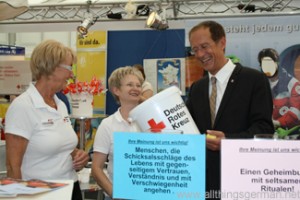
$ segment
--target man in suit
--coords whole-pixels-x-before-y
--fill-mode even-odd
[[[189,38],[192,51],[197,59],[201,62],[201,66],[208,71],[208,75],[193,83],[190,90],[186,104],[197,126],[201,133],[209,135],[206,139],[206,195],[207,199],[220,199],[220,152],[221,140],[227,138],[253,138],[255,134],[267,133],[274,134],[274,128],[272,122],[272,97],[268,80],[265,75],[257,70],[245,67],[238,63],[234,64],[231,60],[225,57],[226,38],[224,29],[220,24],[214,21],[205,21],[192,28],[189,34]],[[216,87],[215,114],[211,114],[210,101],[210,96],[212,92],[211,77],[216,77]]]

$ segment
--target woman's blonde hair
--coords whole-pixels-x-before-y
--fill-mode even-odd
[[[120,103],[119,100],[118,96],[115,95],[112,90],[114,89],[112,88],[120,88],[121,86],[121,82],[124,78],[125,76],[130,75],[135,75],[138,79],[141,85],[144,81],[144,79],[142,73],[137,69],[133,67],[129,66],[124,66],[126,67],[120,67],[113,71],[108,80],[108,86],[110,91],[117,102],[118,103]]]
[[[35,48],[32,53],[30,64],[32,75],[33,80],[38,80],[43,76],[48,76],[52,74],[54,72],[55,68],[59,66],[66,58],[68,54],[71,54],[74,62],[76,61],[76,57],[74,51],[70,48],[65,46],[61,43],[57,41],[53,40],[45,40],[35,47]]]

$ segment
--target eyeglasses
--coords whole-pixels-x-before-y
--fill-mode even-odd
[[[73,67],[68,65],[62,64],[61,64],[58,66],[72,72]]]
[[[139,88],[143,87],[139,84],[128,83],[124,85],[121,86],[125,86],[131,88],[137,87],[135,88]]]
[[[207,43],[201,45],[200,46],[194,47],[193,47],[190,52],[192,55],[194,55],[199,51],[206,51],[210,49],[211,47],[211,45]]]

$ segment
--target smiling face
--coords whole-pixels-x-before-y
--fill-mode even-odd
[[[119,100],[121,105],[126,104],[133,104],[137,105],[139,102],[142,89],[141,84],[142,86],[142,84],[138,78],[138,77],[132,74],[129,74],[125,76],[124,77],[121,81],[121,85],[118,89],[118,87],[114,87],[113,91],[116,96],[118,96]]]
[[[212,74],[214,75],[215,74],[226,64],[227,60],[224,53],[226,44],[226,40],[224,36],[218,41],[215,42],[212,38],[211,35],[210,31],[208,27],[202,27],[190,33],[190,42],[191,48],[194,53],[196,58],[201,62],[201,66]]]

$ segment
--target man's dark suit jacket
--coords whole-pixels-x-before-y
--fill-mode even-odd
[[[206,133],[206,130],[215,130],[224,132],[226,138],[252,138],[256,134],[267,133],[274,134],[274,129],[272,121],[272,111],[273,107],[272,98],[270,87],[267,77],[262,73],[257,70],[241,66],[240,64],[237,64],[229,80],[217,113],[214,125],[214,127],[211,126],[211,122],[209,100],[209,77],[206,76],[194,83],[191,87],[186,104],[201,134],[202,133]],[[206,154],[206,191],[215,190],[220,190],[220,151],[212,151],[207,149]]]

